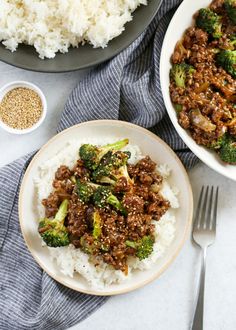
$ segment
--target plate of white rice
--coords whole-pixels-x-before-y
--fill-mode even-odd
[[[146,130],[135,125],[119,121],[102,120],[88,122],[74,126],[55,136],[38,152],[29,165],[22,182],[19,200],[19,216],[21,228],[25,241],[31,253],[40,266],[52,277],[59,282],[72,289],[86,293],[100,295],[112,295],[127,292],[142,286],[155,279],[167,268],[177,255],[185,240],[191,223],[193,205],[191,188],[186,171],[175,153],[158,137]],[[153,251],[149,257],[141,261],[134,257],[128,258],[128,275],[103,262],[95,267],[92,257],[72,245],[56,248],[51,248],[42,244],[42,240],[37,231],[38,219],[44,215],[44,210],[40,201],[51,192],[51,183],[56,169],[62,164],[72,167],[78,156],[78,150],[82,143],[89,143],[99,145],[112,142],[127,137],[131,143],[124,149],[131,152],[130,163],[134,164],[148,154],[157,164],[156,171],[164,177],[160,192],[170,203],[170,208],[159,221],[155,221],[155,242]]]
[[[0,0],[0,60],[26,69],[45,72],[63,72],[85,68],[102,62],[113,56],[130,44],[146,27],[151,21],[161,4],[161,0],[55,0],[24,0],[20,1],[8,0]]]

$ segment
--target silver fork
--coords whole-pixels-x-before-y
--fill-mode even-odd
[[[218,193],[219,188],[217,186],[216,190],[213,186],[209,189],[209,185],[205,188],[203,185],[199,198],[193,227],[193,240],[198,244],[202,251],[202,261],[200,278],[198,292],[198,296],[195,309],[193,320],[191,326],[191,330],[203,330],[204,300],[205,273],[206,269],[206,258],[207,248],[214,243],[216,234],[216,221],[217,215]]]

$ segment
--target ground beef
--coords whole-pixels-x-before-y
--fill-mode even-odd
[[[85,167],[83,161],[79,159],[76,164],[73,169],[73,175],[77,178],[83,178],[83,180],[88,180],[90,175],[90,171]]]
[[[215,141],[225,133],[228,133],[234,137],[236,132],[235,124],[236,114],[235,106],[236,94],[236,80],[221,67],[217,65],[215,58],[217,52],[221,49],[234,49],[229,37],[236,34],[236,26],[231,23],[226,15],[225,9],[223,5],[223,0],[214,0],[209,7],[222,16],[222,30],[223,34],[221,38],[215,39],[203,30],[193,26],[186,30],[182,39],[176,45],[171,60],[173,64],[184,63],[192,65],[195,71],[190,77],[187,77],[184,88],[176,86],[174,79],[171,79],[170,88],[170,96],[175,108],[178,104],[178,122],[184,129],[188,129],[194,140],[199,144],[209,147]],[[215,125],[215,130],[208,132],[201,127],[197,127],[195,122],[191,121],[191,110],[198,109],[203,117],[211,123]]]
[[[163,200],[156,201],[148,205],[147,209],[147,213],[152,216],[152,219],[158,220],[162,217],[161,216],[165,214],[168,209],[169,209],[170,205],[169,201],[162,199]]]
[[[139,174],[139,181],[143,184],[149,186],[153,183],[153,179],[151,175],[150,174],[143,171],[142,170]]]
[[[68,198],[71,193],[72,193],[74,186],[74,184],[68,179],[66,179],[62,181],[58,180],[54,180],[53,182],[53,186],[58,194],[60,194],[60,192],[66,196],[68,196],[63,198]]]
[[[51,217],[55,216],[56,213],[60,204],[61,200],[59,196],[54,192],[48,196],[48,198],[42,200],[42,203],[45,208],[45,213],[46,217]]]
[[[179,115],[178,121],[182,127],[186,129],[190,127],[190,121],[189,117],[186,112],[182,111],[181,111]]]
[[[127,246],[126,240],[139,241],[145,236],[151,236],[154,240],[154,233],[155,227],[151,221],[158,220],[166,212],[170,205],[159,193],[163,178],[155,171],[156,167],[156,163],[147,156],[139,161],[136,165],[128,165],[128,172],[131,179],[123,178],[119,179],[114,186],[113,191],[122,203],[123,212],[117,210],[109,204],[104,208],[100,208],[94,205],[92,199],[87,203],[82,203],[77,195],[76,180],[79,179],[86,182],[91,179],[91,173],[86,168],[81,160],[78,160],[72,170],[63,165],[59,167],[55,174],[55,178],[52,184],[54,191],[45,199],[42,202],[45,207],[46,216],[51,217],[55,215],[60,204],[65,198],[69,200],[68,212],[65,221],[65,225],[68,231],[70,241],[76,248],[80,248],[85,252],[91,254],[99,263],[99,258],[113,267],[126,273],[128,272],[127,260],[128,256],[133,256],[137,252],[134,248]],[[93,236],[94,225],[94,211],[98,212],[99,216],[99,225],[101,230],[98,240]]]
[[[115,185],[114,190],[115,193],[120,193],[125,192],[130,190],[130,185],[128,181],[125,177],[123,177],[119,179],[118,180]]]
[[[236,119],[235,121],[231,123],[228,127],[230,134],[236,138]]]
[[[149,199],[149,191],[150,187],[146,186],[138,185],[140,184],[135,184],[133,188],[133,191],[135,195],[142,197],[142,198],[144,201]]]
[[[143,236],[151,234],[152,235],[154,231],[154,227],[151,223],[152,218],[151,215],[138,213],[130,213],[127,218],[127,225],[129,232],[127,237],[131,240],[138,240],[138,239],[143,237]]]
[[[73,237],[73,239],[78,239],[85,234],[88,228],[88,225],[86,221],[86,211],[88,207],[88,206],[82,203],[78,200],[78,196],[74,193],[73,194],[70,201],[66,225],[67,225],[68,231]]]
[[[223,3],[224,5],[224,0],[213,0],[211,4],[210,3],[210,8],[215,11],[218,12],[222,11]]]
[[[143,211],[144,205],[144,201],[142,197],[135,195],[132,193],[126,193],[123,199],[123,203],[124,207],[129,211],[127,212],[138,212],[142,213]]]
[[[55,179],[58,180],[62,180],[70,178],[71,174],[71,172],[69,168],[67,166],[63,165],[61,166],[57,169],[57,170],[55,174]]]
[[[178,64],[182,62],[187,58],[189,57],[189,51],[184,47],[182,42],[178,42],[175,47],[175,49],[173,54],[171,58],[171,59],[174,64]]]
[[[139,171],[138,167],[136,167],[136,166],[132,164],[128,164],[127,168],[128,170],[128,174],[129,172],[130,177],[134,178],[138,175]]]
[[[155,171],[156,163],[154,161],[153,162],[149,156],[147,156],[142,159],[135,165],[138,170],[141,171],[146,171],[144,172],[150,173],[154,171]]]
[[[197,28],[189,27],[191,28],[187,29],[185,34],[184,35],[182,43],[186,50],[186,51],[189,50],[190,51],[192,46],[195,44],[205,46],[208,40],[208,34],[202,30]]]

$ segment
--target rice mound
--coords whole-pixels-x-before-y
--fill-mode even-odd
[[[78,47],[79,44],[89,43],[95,47],[106,47],[109,41],[123,32],[125,23],[132,21],[132,12],[141,4],[146,5],[148,0],[43,0],[0,0],[0,40],[6,48],[12,51],[16,51],[18,45],[22,43],[34,46],[40,58],[54,58],[57,52],[66,53],[69,47]]]
[[[167,164],[159,164],[156,169],[164,178],[160,192],[164,197],[170,201],[171,208],[163,215],[159,221],[153,221],[155,228],[155,241],[152,254],[147,258],[141,261],[137,258],[133,257],[128,257],[128,276],[121,271],[115,269],[101,260],[99,265],[94,266],[93,257],[87,254],[71,245],[65,247],[53,248],[45,246],[49,251],[51,257],[56,263],[63,274],[68,276],[73,277],[75,272],[83,276],[93,288],[100,289],[114,283],[120,283],[130,278],[136,270],[142,270],[149,269],[164,253],[173,240],[175,235],[175,209],[179,208],[179,204],[177,196],[178,189],[169,185],[168,178],[171,174],[171,170]],[[44,208],[41,203],[42,199],[47,197],[52,190],[52,183],[56,170],[62,164],[72,168],[78,156],[78,150],[81,145],[85,143],[98,144],[96,145],[115,142],[115,139],[108,138],[101,141],[90,139],[84,139],[83,141],[73,140],[69,141],[65,147],[53,157],[40,166],[39,171],[39,176],[34,180],[36,189],[37,199],[37,212],[40,218],[44,216]],[[134,164],[144,157],[141,152],[138,146],[130,144],[123,149],[131,152],[131,157],[128,162]]]

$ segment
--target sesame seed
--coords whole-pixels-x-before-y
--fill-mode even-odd
[[[4,96],[0,105],[0,119],[7,125],[13,128],[18,129],[25,129],[31,127],[38,122],[42,114],[43,107],[41,99],[39,95],[33,90],[29,88],[25,88],[19,87],[20,88],[15,88],[11,90]]]

